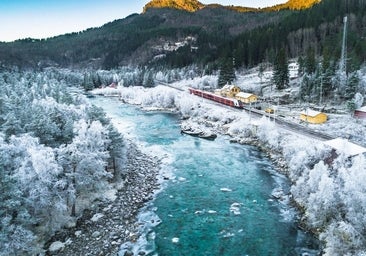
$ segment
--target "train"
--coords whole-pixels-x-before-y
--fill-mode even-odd
[[[233,107],[242,109],[244,107],[243,103],[239,100],[232,98],[228,98],[217,95],[216,94],[205,91],[199,90],[200,89],[189,88],[190,95],[191,94],[193,94],[219,103]]]

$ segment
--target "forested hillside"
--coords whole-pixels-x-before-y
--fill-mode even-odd
[[[366,2],[355,0],[344,1],[324,0],[308,9],[298,10],[289,10],[290,6],[280,11],[254,11],[243,13],[218,6],[207,6],[193,13],[181,10],[171,9],[148,9],[146,13],[140,15],[134,14],[122,20],[117,20],[101,27],[92,29],[79,33],[75,33],[44,40],[25,39],[10,43],[0,43],[0,62],[2,66],[15,65],[21,67],[35,67],[40,68],[50,66],[77,67],[85,67],[109,69],[125,65],[141,65],[179,67],[195,64],[204,67],[210,67],[217,70],[224,59],[235,58],[235,67],[251,67],[263,62],[273,63],[276,55],[283,48],[288,58],[304,57],[310,52],[328,59],[333,62],[337,62],[340,57],[343,25],[343,17],[347,15],[349,20],[347,43],[350,68],[355,69],[366,59],[365,29],[366,25],[365,18]],[[163,46],[182,42],[188,37],[196,39],[175,51],[167,50]],[[296,4],[294,0],[287,3]]]

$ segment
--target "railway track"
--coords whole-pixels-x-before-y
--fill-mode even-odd
[[[331,140],[335,138],[327,134],[312,130],[312,129],[303,125],[292,122],[291,122],[273,114],[269,114],[255,109],[250,109],[244,106],[244,110],[252,115],[259,116],[259,117],[266,116],[272,119],[273,119],[276,124],[277,125],[290,131],[304,135],[306,135],[310,137],[322,140]]]
[[[265,116],[273,120],[277,126],[279,126],[284,129],[295,133],[324,141],[329,140],[335,139],[336,138],[327,134],[316,131],[306,126],[292,122],[291,122],[273,114],[266,113],[262,111],[252,108],[245,107],[242,109],[251,115],[255,117],[262,118],[260,117]],[[242,110],[238,109],[218,103],[217,102],[202,98],[208,102],[213,103],[218,106],[226,108],[236,112],[241,112]],[[186,91],[186,89],[179,88],[171,85],[167,83],[160,81],[155,81],[158,83],[165,86],[181,91]]]

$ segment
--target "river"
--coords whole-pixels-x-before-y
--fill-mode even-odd
[[[141,236],[136,243],[127,243],[121,247],[120,255],[124,255],[127,250],[144,255],[185,255],[226,255],[230,256],[241,255],[280,255],[315,255],[319,253],[316,240],[297,228],[296,211],[288,205],[288,196],[282,196],[280,200],[273,198],[273,191],[288,194],[290,186],[286,178],[275,171],[270,161],[255,147],[230,143],[227,136],[219,136],[214,142],[181,134],[179,116],[172,113],[154,112],[144,112],[138,107],[122,104],[114,98],[96,98],[91,101],[105,110],[125,136],[134,140],[143,150],[164,158],[162,174],[163,180],[162,189],[156,196],[141,212],[139,218]]]

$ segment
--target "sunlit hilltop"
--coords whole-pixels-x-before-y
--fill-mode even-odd
[[[254,8],[239,6],[234,6],[232,5],[228,6],[224,6],[217,4],[213,4],[205,5],[200,2],[196,0],[190,0],[186,1],[182,0],[153,0],[146,4],[144,8],[144,12],[151,8],[170,8],[184,10],[190,12],[194,12],[199,10],[205,7],[222,7],[226,8],[240,12],[257,11],[277,11],[283,9],[297,10],[306,9],[311,7],[315,4],[320,2],[322,0],[290,0],[284,3],[269,7],[263,8]]]

